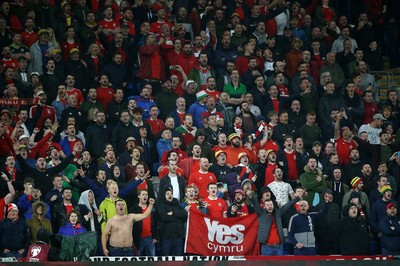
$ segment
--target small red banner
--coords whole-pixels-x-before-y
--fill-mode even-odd
[[[0,99],[0,105],[14,106],[31,105],[35,105],[38,103],[38,99],[36,98],[23,98],[21,99]]]

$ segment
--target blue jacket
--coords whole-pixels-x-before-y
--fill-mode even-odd
[[[371,230],[373,234],[377,234],[381,232],[380,230],[379,223],[380,220],[387,216],[386,209],[386,207],[389,202],[384,201],[380,199],[373,204],[370,213],[370,224]],[[398,203],[394,201],[391,201],[396,204],[398,211],[400,207]]]
[[[161,162],[163,154],[166,151],[168,151],[172,149],[172,140],[170,139],[161,139],[157,142],[156,146],[158,155],[159,155],[159,161]]]
[[[136,107],[139,107],[143,109],[143,121],[148,120],[150,116],[149,112],[151,107],[157,105],[155,104],[157,103],[152,100],[146,100],[142,98],[140,98],[140,100],[136,102]]]
[[[226,69],[226,65],[229,60],[236,59],[238,54],[237,55],[237,50],[230,47],[229,49],[225,49],[221,47],[215,51],[214,61],[215,71],[217,76],[223,73]]]
[[[71,150],[70,146],[67,135],[65,138],[61,140],[59,144],[64,152],[66,156],[68,156],[72,154],[72,150]],[[77,140],[82,142],[83,145],[82,139],[81,141],[79,138],[76,138]]]
[[[57,99],[52,102],[51,106],[54,107],[54,108],[56,112],[56,116],[58,121],[61,121],[62,113],[63,110],[69,107],[69,106],[68,102],[64,108],[64,104],[60,101],[58,96],[57,95]]]
[[[400,251],[400,217],[398,216],[395,217],[391,216],[387,216],[382,219],[381,219],[379,223],[379,227],[382,233],[382,247],[386,249],[390,252],[396,252],[397,255]]]
[[[175,125],[175,127],[179,127],[181,124],[180,118],[178,114],[177,110],[175,110],[171,112],[167,115],[170,116],[174,119]]]
[[[69,222],[68,222],[63,226],[59,228],[58,234],[64,236],[74,236],[78,234],[80,234],[86,232],[85,226],[84,228],[81,224],[78,223],[74,228],[73,225]]]
[[[17,205],[19,209],[19,212],[24,214],[25,220],[26,221],[30,220],[32,217],[32,205],[35,201],[32,199],[33,200],[28,200],[28,196],[27,194],[23,194],[19,199]],[[50,205],[46,202],[46,212],[44,216],[46,218],[50,220],[51,221]]]
[[[202,128],[204,127],[202,122],[201,115],[203,112],[207,111],[207,106],[206,104],[202,105],[198,102],[195,102],[190,106],[188,112],[186,113],[192,114],[194,122],[193,124],[198,128]]]

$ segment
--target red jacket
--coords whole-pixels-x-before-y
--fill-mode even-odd
[[[144,79],[151,79],[164,80],[165,78],[164,63],[162,59],[160,51],[159,46],[155,44],[151,46],[150,46],[146,44],[139,48],[139,54],[140,58],[141,66],[138,72],[137,77]],[[155,60],[160,63],[159,67],[161,68],[160,75],[159,77],[155,77],[152,73],[153,73],[152,69],[154,68],[154,65],[152,65],[152,60],[154,61]]]
[[[293,76],[298,70],[299,63],[302,61],[302,51],[300,50],[291,49],[287,54],[286,57],[286,64],[287,62],[286,68],[286,72],[287,76],[291,79]]]
[[[368,103],[364,101],[364,115],[363,124],[368,124],[372,122],[372,119],[373,115],[377,113],[378,109],[377,105],[373,102],[372,103]]]
[[[241,75],[248,71],[249,70],[249,66],[248,64],[249,58],[254,57],[252,56],[241,56],[237,58],[235,64],[236,62],[236,68],[238,71],[240,75]],[[262,58],[256,57],[257,63],[259,69],[263,69],[264,67],[264,61]]]
[[[191,157],[189,157],[182,160],[182,161],[178,163],[178,167],[182,169],[184,173],[184,174],[182,177],[186,180],[188,180],[190,175],[195,172],[199,171],[200,167],[199,164],[199,160],[195,160]]]
[[[180,65],[187,76],[190,72],[196,65],[197,67],[197,61],[196,57],[192,54],[188,56],[187,57],[184,53],[180,53],[176,58],[171,60],[171,65]]]

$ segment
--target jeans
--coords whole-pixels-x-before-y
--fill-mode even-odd
[[[316,255],[316,248],[314,247],[307,247],[309,248],[304,247],[300,249],[299,249],[295,247],[294,250],[294,255],[301,256],[305,256]]]
[[[183,255],[183,251],[184,241],[183,237],[180,237],[177,236],[173,237],[165,238],[161,239],[161,255],[164,256],[181,256]]]
[[[143,238],[140,239],[140,248],[138,252],[139,256],[155,256],[155,245],[153,244],[153,240],[151,236]]]
[[[131,247],[127,248],[123,248],[115,247],[110,246],[109,249],[109,256],[134,256],[134,249]]]
[[[284,254],[283,250],[283,246],[282,244],[276,245],[272,245],[274,246],[262,244],[261,249],[261,255],[266,256],[283,256]]]
[[[11,257],[18,258],[22,258],[23,256],[23,254],[21,254],[17,251],[11,251],[7,253],[2,255],[4,256],[2,257],[6,257],[13,258]]]

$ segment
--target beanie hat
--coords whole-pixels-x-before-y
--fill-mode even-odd
[[[332,194],[333,196],[333,191],[331,189],[327,188],[325,188],[324,190],[323,188],[322,195],[328,194]]]
[[[196,88],[197,88],[197,83],[193,80],[187,80],[185,83],[185,88],[186,90],[188,86],[192,83],[194,83]]]
[[[209,96],[205,91],[201,91],[197,93],[196,92],[196,97],[197,101],[199,101]]]
[[[248,179],[246,179],[241,182],[241,187],[243,188],[245,184],[249,183],[250,184],[252,185],[253,184],[252,180]]]
[[[16,204],[12,203],[11,203],[6,206],[8,207],[7,210],[9,213],[11,210],[15,210],[18,211],[18,208]]]
[[[236,133],[232,133],[228,136],[228,140],[231,141],[235,138],[237,137],[237,138],[241,139],[240,135]]]
[[[351,181],[352,188],[355,189],[362,180],[362,178],[358,177],[354,177]]]

